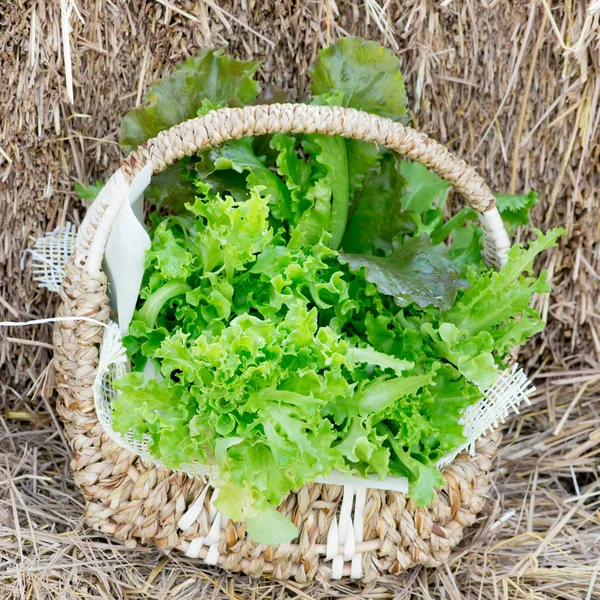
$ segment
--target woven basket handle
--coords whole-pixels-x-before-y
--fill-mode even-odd
[[[125,159],[121,168],[129,184],[148,163],[154,176],[184,157],[193,155],[206,146],[216,147],[230,140],[275,133],[316,133],[351,138],[381,145],[419,162],[453,185],[464,197],[470,206],[478,212],[484,235],[484,258],[488,265],[502,266],[506,261],[506,252],[511,245],[495,205],[495,199],[485,182],[466,162],[452,154],[449,150],[423,133],[386,118],[349,108],[295,104],[290,103],[219,109],[182,123],[162,132],[142,145]],[[84,224],[86,230],[83,238],[89,238],[98,232],[98,215],[91,214]],[[96,236],[94,254],[104,252],[105,236]],[[112,225],[103,217],[106,235]],[[79,247],[84,255],[87,245],[84,239]],[[101,257],[96,256],[92,263],[99,266]]]
[[[471,207],[480,213],[495,208],[495,199],[487,185],[474,169],[455,156],[443,146],[422,133],[386,118],[349,108],[295,104],[273,104],[240,108],[225,108],[210,112],[204,116],[189,120],[162,132],[130,154],[121,166],[130,182],[141,169],[150,162],[154,176],[184,157],[193,155],[206,146],[217,147],[230,140],[276,133],[316,133],[351,138],[382,145],[424,165],[452,184],[465,198]]]

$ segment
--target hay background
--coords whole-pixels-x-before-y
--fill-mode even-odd
[[[600,598],[600,537],[598,464],[600,423],[597,401],[600,390],[599,202],[600,184],[600,65],[598,15],[586,17],[587,0],[542,1],[454,0],[443,8],[438,0],[390,0],[381,14],[381,0],[256,1],[221,2],[202,0],[169,2],[187,15],[165,8],[166,0],[80,0],[70,19],[74,102],[67,101],[59,0],[0,1],[0,320],[21,320],[53,314],[55,297],[37,290],[19,266],[22,252],[39,235],[67,219],[79,223],[85,209],[73,193],[74,181],[87,183],[108,177],[120,162],[117,140],[120,117],[138,101],[149,83],[200,47],[228,45],[230,53],[262,62],[261,83],[306,92],[308,67],[320,47],[346,33],[362,35],[395,48],[402,62],[415,125],[443,142],[478,169],[497,191],[522,191],[531,186],[543,197],[533,216],[539,226],[565,225],[570,237],[543,261],[553,277],[553,295],[538,301],[548,316],[548,330],[523,352],[539,390],[532,407],[508,425],[502,455],[497,464],[497,489],[482,520],[445,569],[413,571],[404,577],[384,579],[366,588],[344,583],[327,588],[233,578],[175,555],[167,557],[153,550],[130,551],[84,528],[82,500],[70,477],[69,450],[57,425],[47,372],[50,326],[0,329],[0,598],[256,598],[394,597],[399,598]],[[489,531],[503,514],[510,518]]]

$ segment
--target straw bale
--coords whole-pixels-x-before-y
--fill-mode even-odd
[[[261,82],[305,95],[308,84],[307,69],[319,48],[345,34],[362,35],[391,46],[402,60],[415,125],[443,142],[478,169],[497,191],[521,192],[533,187],[542,198],[533,215],[536,226],[565,225],[570,237],[540,262],[551,274],[554,288],[550,297],[537,299],[548,318],[548,330],[522,353],[541,388],[532,408],[508,424],[504,450],[497,466],[497,487],[486,514],[446,569],[414,571],[401,578],[386,579],[360,592],[366,597],[463,598],[600,598],[598,494],[598,400],[600,372],[599,220],[600,166],[600,58],[599,13],[587,12],[588,0],[366,0],[264,1],[168,0],[0,0],[0,320],[21,320],[53,314],[55,298],[36,289],[20,266],[21,253],[37,236],[66,220],[78,223],[86,209],[73,192],[73,182],[87,183],[106,178],[119,165],[118,129],[121,116],[138,102],[149,83],[204,46],[226,46],[233,54],[262,62]],[[47,375],[49,326],[0,330],[0,598],[177,598],[346,597],[360,591],[350,583],[326,589],[225,577],[219,570],[203,569],[179,556],[127,550],[83,527],[81,499],[69,477],[69,453],[55,420]]]

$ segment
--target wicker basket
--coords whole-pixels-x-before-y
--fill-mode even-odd
[[[214,491],[204,481],[147,464],[140,457],[116,444],[104,431],[94,410],[94,386],[103,327],[90,320],[60,320],[54,331],[55,361],[59,394],[58,408],[74,453],[73,466],[76,482],[87,501],[86,520],[92,527],[124,541],[129,546],[153,543],[162,549],[177,549],[206,562],[253,575],[268,574],[276,579],[323,580],[345,576],[370,581],[385,573],[397,573],[416,565],[437,566],[446,561],[452,548],[461,540],[464,527],[472,524],[483,506],[489,489],[488,472],[500,438],[496,434],[479,442],[475,456],[461,454],[444,472],[446,484],[437,494],[432,507],[420,509],[399,492],[312,483],[289,495],[279,509],[293,520],[300,532],[295,541],[277,546],[263,546],[247,538],[245,524],[231,522],[217,513],[212,503]],[[472,168],[429,137],[388,119],[351,109],[289,104],[217,110],[163,132],[131,154],[120,167],[129,183],[148,164],[153,174],[206,146],[217,146],[228,140],[279,132],[339,135],[379,144],[420,162],[454,185],[478,213],[485,236],[484,257],[489,265],[502,266],[509,243],[490,190]],[[110,315],[106,276],[101,269],[107,238],[123,201],[98,199],[89,210],[79,232],[74,254],[68,262],[61,292],[60,317],[84,317],[106,323]]]

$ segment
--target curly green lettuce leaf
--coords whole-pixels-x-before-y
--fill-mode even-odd
[[[124,434],[131,430],[141,439],[142,434],[149,433],[151,440],[148,448],[154,455],[160,456],[166,467],[176,466],[196,460],[207,460],[203,450],[191,436],[189,427],[186,423],[187,418],[193,408],[189,401],[191,397],[178,386],[165,379],[159,381],[155,379],[148,380],[145,374],[140,372],[132,372],[115,382],[115,389],[120,392],[113,402],[113,425],[116,431]]]
[[[254,261],[256,256],[269,242],[273,236],[273,232],[268,223],[268,199],[264,196],[265,188],[261,186],[251,189],[249,198],[243,202],[237,202],[230,196],[223,197],[210,191],[210,185],[199,185],[199,194],[194,204],[186,206],[192,214],[199,218],[196,222],[195,241],[204,271],[214,271],[223,267],[230,281],[235,271],[244,271],[247,263]]]
[[[175,280],[164,284],[153,292],[145,299],[142,307],[135,315],[135,319],[140,321],[148,327],[154,327],[159,313],[170,300],[176,297],[188,293],[192,288],[184,281],[179,281]]]
[[[429,238],[424,235],[418,238],[407,238],[399,247],[386,257],[371,256],[362,254],[355,255],[342,253],[338,257],[342,264],[347,264],[352,272],[365,269],[365,279],[375,284],[380,292],[393,297],[398,306],[406,306],[414,302],[422,308],[432,305],[442,308],[451,308],[458,290],[468,285],[460,278],[460,274],[442,246],[433,246]]]
[[[144,99],[144,105],[129,112],[122,120],[121,145],[125,152],[129,152],[164,130],[196,116],[205,99],[215,103],[224,103],[230,106],[238,106],[251,103],[259,94],[259,85],[252,77],[258,68],[258,63],[237,60],[227,55],[221,50],[202,50],[197,56],[189,59],[167,76],[153,83]]]
[[[387,433],[386,440],[392,450],[392,462],[396,463],[396,467],[409,481],[409,491],[408,496],[419,506],[428,506],[434,499],[434,490],[443,486],[445,481],[435,464],[429,460],[420,447],[409,448],[399,436],[393,434],[387,426],[383,425],[381,429]]]
[[[454,325],[450,323],[442,323],[438,329],[431,323],[423,323],[421,329],[431,342],[431,346],[435,351],[436,357],[443,358],[455,366],[460,373],[468,380],[473,382],[482,390],[490,388],[497,380],[498,372],[492,352],[494,348],[494,341],[491,335],[486,331],[482,331],[477,336],[467,337]]]
[[[529,224],[529,214],[534,205],[538,203],[539,197],[535,191],[529,191],[526,195],[495,194],[496,201],[496,205],[504,221],[513,227],[521,226],[525,226]]]
[[[348,169],[345,142],[342,138],[328,136],[320,134],[303,135],[302,148],[310,154],[310,159],[313,171],[312,184],[306,193],[306,197],[311,204],[310,208],[303,213],[291,235],[291,247],[298,248],[316,244],[325,234],[329,234],[328,246],[335,249],[341,241],[346,225],[349,197]]]
[[[104,185],[101,180],[97,180],[96,184],[84,185],[77,183],[75,185],[75,191],[80,199],[86,199],[92,201],[94,201],[102,189]]]
[[[347,417],[366,416],[384,411],[404,397],[412,395],[425,386],[431,384],[435,368],[427,374],[415,375],[406,375],[390,378],[384,375],[367,380],[361,381],[355,393],[351,396],[339,400],[329,408],[336,422],[341,425]]]
[[[420,411],[425,419],[436,426],[436,436],[431,439],[431,445],[428,455],[431,461],[436,462],[466,441],[461,418],[465,409],[474,404],[482,398],[483,394],[479,387],[464,377],[451,365],[445,364],[440,366],[434,376],[434,386],[428,388],[429,398],[423,398]]]
[[[312,170],[311,163],[301,158],[297,150],[298,141],[295,137],[283,134],[276,134],[271,137],[270,147],[277,151],[276,164],[278,174],[283,177],[289,193],[289,206],[287,210],[283,207],[279,209],[280,216],[287,215],[287,220],[290,226],[295,226],[303,213],[310,208],[311,204],[307,197],[311,183]]]
[[[318,409],[336,396],[330,397],[331,375],[320,375],[328,362],[343,365],[345,346],[338,347],[338,339],[317,326],[317,312],[296,304],[281,322],[266,320],[250,315],[237,316],[216,336],[201,335],[196,339],[177,333],[164,341],[155,356],[160,357],[162,375],[167,379],[173,378],[189,388],[197,403],[196,413],[190,423],[192,437],[201,437],[217,453],[210,431],[222,431],[241,440],[219,454],[219,486],[237,490],[221,501],[232,518],[243,514],[250,516],[279,503],[287,492],[308,482],[312,474],[326,473],[339,461],[332,447],[335,437],[332,425],[321,417]],[[303,370],[303,381],[296,375],[300,366]],[[353,392],[346,382],[346,394]],[[338,385],[336,393],[343,392]]]
[[[422,360],[422,368],[431,367],[430,382],[417,393],[404,397],[388,407],[382,415],[382,420],[376,420],[372,416],[367,419],[377,430],[379,443],[390,450],[389,468],[392,472],[403,475],[409,479],[409,496],[420,506],[427,506],[433,498],[434,490],[442,486],[444,482],[437,468],[437,462],[450,451],[466,441],[460,421],[464,409],[481,399],[482,393],[475,385],[467,381],[455,368],[448,364]]]
[[[194,248],[184,239],[177,235],[177,231],[169,226],[168,221],[162,221],[156,228],[153,235],[151,247],[146,254],[145,261],[146,267],[154,267],[156,270],[156,274],[166,281],[173,279],[184,279],[192,273],[194,258]]]
[[[401,376],[403,372],[415,367],[415,363],[410,361],[399,359],[383,352],[379,352],[370,348],[352,348],[348,354],[348,363],[350,367],[362,363],[379,367],[383,369],[391,369],[396,375]]]
[[[127,351],[128,355],[131,359],[133,371],[143,371],[149,356],[152,356],[160,347],[162,343],[169,334],[168,330],[162,327],[158,326],[154,322],[148,323],[149,319],[140,320],[136,314],[130,324],[127,335],[122,338],[122,342]]]
[[[545,233],[535,230],[537,237],[526,249],[517,244],[509,250],[507,264],[499,271],[488,271],[479,275],[470,275],[470,288],[460,294],[454,306],[444,314],[444,320],[454,324],[461,331],[473,337],[482,332],[488,332],[494,339],[496,343],[503,343],[511,331],[517,335],[516,339],[522,340],[541,330],[543,325],[538,315],[528,307],[534,293],[546,293],[549,289],[544,271],[537,277],[528,277],[522,274],[532,272],[534,260],[540,253],[556,245],[558,238],[566,232],[562,229],[556,228]],[[501,349],[505,352],[508,344]]]
[[[240,174],[246,174],[246,180],[245,185],[248,190],[260,186],[264,188],[263,192],[271,204],[273,204],[272,211],[275,217],[281,220],[290,218],[289,206],[291,202],[290,191],[282,179],[275,173],[270,170],[265,162],[265,158],[256,154],[254,150],[252,137],[239,140],[234,140],[226,143],[221,147],[210,152],[210,162],[214,171],[224,171],[224,177],[227,172],[234,171]]]
[[[389,461],[390,450],[382,445],[383,439],[369,422],[367,417],[357,415],[347,420],[342,437],[342,441],[336,446],[336,450],[341,454],[350,470],[361,475],[375,472],[381,479],[390,473]]]
[[[444,478],[435,464],[429,464],[425,465],[413,459],[409,463],[416,474],[414,478],[413,484],[409,486],[408,497],[414,501],[417,506],[424,507],[428,506],[435,500],[435,490],[441,488],[446,483]]]
[[[367,415],[386,410],[402,397],[417,393],[417,391],[426,385],[430,384],[432,380],[433,371],[426,375],[418,375],[398,377],[392,379],[382,378],[377,378],[371,381],[357,392],[354,402],[357,402],[359,414]]]

